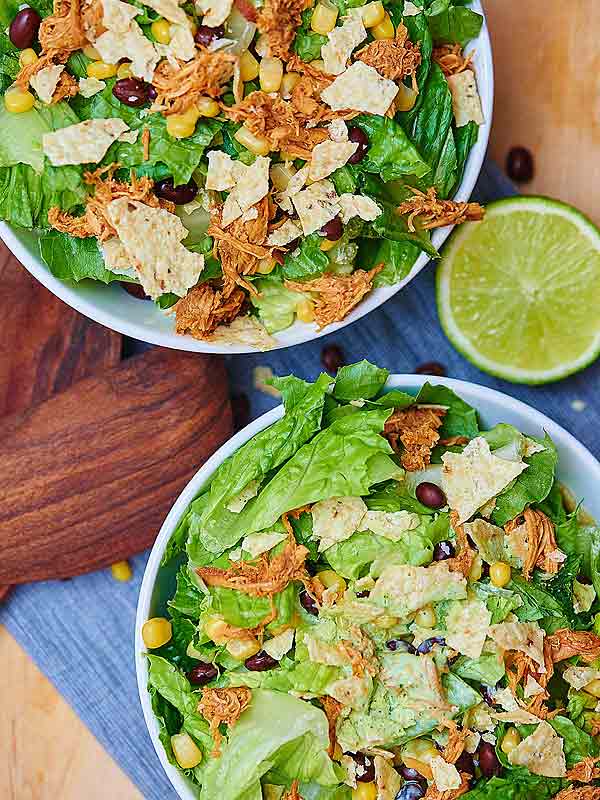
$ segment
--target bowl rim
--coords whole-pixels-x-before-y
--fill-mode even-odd
[[[223,461],[257,433],[272,424],[283,415],[283,406],[279,405],[259,417],[233,436],[214,453],[190,480],[173,505],[160,530],[151,551],[145,570],[140,589],[135,622],[135,660],[138,691],[147,728],[154,748],[170,782],[182,800],[195,800],[195,795],[186,780],[176,768],[170,764],[158,736],[158,723],[152,709],[147,686],[148,671],[141,629],[148,616],[162,556],[180,518],[207,480]],[[520,416],[533,426],[547,432],[560,449],[570,451],[581,468],[592,473],[600,486],[600,463],[584,445],[565,429],[549,417],[526,403],[500,391],[468,381],[442,377],[408,374],[391,374],[384,388],[388,390],[398,388],[407,390],[418,389],[426,382],[449,387],[468,400],[477,408],[479,403],[489,403],[503,406],[507,411]]]
[[[224,354],[241,354],[261,352],[256,348],[245,345],[233,345],[213,344],[197,340],[188,335],[175,334],[174,329],[162,331],[155,322],[163,312],[157,307],[151,308],[151,320],[124,318],[125,302],[136,303],[141,302],[127,296],[118,285],[94,285],[93,292],[85,291],[88,287],[64,282],[52,275],[39,256],[31,252],[8,223],[0,221],[0,238],[25,268],[53,294],[80,313],[116,332],[147,343],[182,351]],[[494,83],[492,49],[485,11],[480,0],[473,0],[473,8],[484,16],[482,28],[477,40],[476,56],[479,88],[483,106],[484,122],[479,129],[478,139],[469,156],[461,184],[453,198],[458,201],[468,201],[482,169],[490,134],[493,113]],[[372,290],[345,319],[318,331],[314,323],[307,324],[297,321],[291,326],[275,335],[276,343],[275,350],[309,342],[333,333],[357,321],[383,304],[401,290],[431,261],[427,254],[421,253],[407,276],[396,284]],[[106,298],[111,292],[124,307],[120,313],[107,309],[95,300],[97,292],[102,292]],[[435,247],[440,249],[452,230],[452,225],[434,230],[432,240]]]

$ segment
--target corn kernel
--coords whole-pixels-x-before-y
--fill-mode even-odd
[[[23,113],[29,111],[33,108],[35,101],[34,95],[28,91],[24,91],[18,87],[14,86],[7,89],[4,98],[4,102],[6,110],[11,113]]]
[[[259,67],[259,79],[261,90],[267,93],[278,92],[282,83],[283,73],[283,63],[280,58],[270,57],[266,57],[261,59]]]
[[[194,134],[197,121],[200,115],[200,113],[196,107],[192,106],[186,111],[180,114],[176,114],[170,115],[167,119],[166,128],[168,133],[173,137],[179,139],[188,138]]]
[[[29,48],[22,50],[19,56],[19,64],[22,68],[25,67],[30,66],[38,61],[38,56],[36,52],[32,48]]]
[[[252,153],[258,156],[266,156],[270,151],[270,145],[267,139],[255,135],[243,124],[234,135],[235,139]]]
[[[314,309],[314,303],[310,300],[303,300],[297,304],[295,309],[298,320],[302,322],[308,323],[313,322],[315,318]]]
[[[400,82],[398,92],[395,99],[395,106],[397,111],[410,111],[414,106],[418,96],[418,92]]]
[[[83,54],[88,58],[95,61],[102,60],[102,58],[99,52],[96,48],[91,45],[87,45],[82,50]]]
[[[490,576],[490,580],[493,585],[499,588],[505,587],[511,581],[511,569],[508,564],[499,561],[492,564],[491,563],[489,572]]]
[[[202,760],[203,756],[202,752],[197,746],[191,737],[187,733],[184,732],[171,736],[171,745],[176,759],[179,765],[183,769],[192,769],[198,765]]]
[[[155,649],[160,647],[169,642],[172,637],[172,626],[170,621],[162,617],[150,618],[145,622],[142,628],[142,638],[146,646],[150,649]]]
[[[254,636],[252,639],[232,639],[227,642],[226,649],[231,656],[239,661],[243,661],[259,652],[262,646]]]
[[[516,728],[510,727],[506,732],[502,740],[501,745],[501,750],[507,755],[520,743],[521,737]]]
[[[346,588],[346,582],[343,577],[342,577],[332,570],[323,570],[318,572],[316,576],[321,582],[326,589],[333,588],[335,587],[339,592],[344,592]]]
[[[311,29],[316,33],[323,35],[327,35],[336,25],[339,9],[327,0],[322,0],[316,4],[311,19]]]
[[[228,644],[229,639],[226,634],[228,626],[224,619],[220,615],[215,615],[208,618],[204,623],[204,630],[207,636],[218,645]]]
[[[286,100],[291,98],[293,89],[299,81],[301,77],[299,73],[292,72],[288,72],[283,76],[280,89],[281,96]]]
[[[118,66],[117,71],[117,79],[123,79],[128,78],[134,76],[131,67],[131,62],[124,62]]]
[[[259,63],[252,53],[247,50],[240,55],[239,59],[240,77],[243,82],[251,81],[257,78],[259,74]]]
[[[201,116],[211,118],[218,116],[221,110],[219,104],[214,99],[207,96],[202,96],[196,101],[196,106]]]
[[[132,572],[131,568],[129,564],[126,560],[122,560],[111,565],[111,572],[114,579],[121,582],[126,582],[130,580],[132,576]]]
[[[283,162],[290,162],[294,161],[296,157],[293,153],[284,150],[280,150],[280,157]]]
[[[87,64],[87,72],[88,76],[97,79],[102,80],[113,77],[117,74],[118,67],[114,64],[108,64],[102,61],[97,61]]]
[[[367,783],[358,782],[355,789],[352,790],[352,800],[377,800],[378,794],[378,790],[375,782]]]
[[[591,682],[584,686],[584,691],[593,696],[600,699],[600,679],[595,679],[591,681]]]
[[[159,19],[152,23],[151,30],[152,35],[156,41],[162,44],[169,44],[171,40],[171,28],[169,22],[165,19]]]
[[[320,250],[326,252],[330,250],[337,244],[339,240],[331,240],[324,238],[320,244]]]
[[[370,29],[370,31],[374,38],[378,40],[393,39],[395,36],[395,30],[389,14],[386,11],[383,21]]]
[[[373,2],[369,2],[361,8],[361,14],[363,23],[366,28],[371,28],[378,25],[384,21],[386,13],[383,5],[380,0],[374,0]]]
[[[341,747],[338,742],[336,742],[333,754],[333,760],[338,761],[338,762],[342,759],[343,755],[343,751]]]
[[[418,611],[415,616],[415,622],[418,626],[426,628],[432,628],[436,625],[437,619],[434,609],[430,606],[426,606]]]
[[[277,191],[285,191],[291,179],[296,172],[295,168],[291,164],[277,163],[270,168],[270,176],[271,182]]]
[[[270,274],[274,269],[276,265],[275,259],[267,257],[260,260],[257,269],[257,273],[264,275]]]
[[[468,579],[473,582],[477,581],[481,578],[483,571],[483,562],[481,556],[478,554],[476,554],[468,576]]]
[[[432,759],[439,755],[439,753],[433,742],[428,739],[421,739],[417,738],[407,743],[402,750],[402,759],[406,764],[406,757],[422,762],[428,765]]]

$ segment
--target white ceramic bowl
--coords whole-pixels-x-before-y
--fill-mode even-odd
[[[394,375],[388,381],[386,389],[396,388],[412,393],[428,380],[434,384],[442,384],[453,389],[479,412],[482,423],[486,428],[501,422],[510,423],[526,434],[540,436],[544,430],[551,436],[559,452],[557,476],[572,492],[576,498],[585,500],[585,509],[596,519],[600,519],[600,464],[584,446],[565,430],[543,414],[520,401],[498,391],[459,380],[410,375]],[[177,500],[162,526],[149,558],[141,587],[137,611],[135,642],[136,668],[139,692],[145,718],[153,744],[170,781],[182,800],[193,800],[196,796],[184,778],[168,761],[158,737],[158,725],[153,713],[147,688],[147,661],[143,654],[144,646],[141,636],[141,628],[145,621],[156,614],[157,607],[174,593],[174,574],[168,570],[159,571],[161,560],[168,542],[179,520],[191,502],[219,465],[242,445],[260,431],[272,424],[283,415],[283,407],[279,406],[256,420],[234,436],[215,453],[190,481]]]
[[[66,303],[88,317],[120,333],[148,343],[179,350],[218,353],[251,353],[255,349],[247,346],[212,344],[174,333],[173,319],[150,302],[143,302],[130,296],[118,285],[105,285],[89,281],[84,284],[67,284],[54,277],[40,258],[36,233],[16,229],[0,221],[0,237],[19,260],[42,284]],[[480,36],[468,48],[474,50],[474,58],[485,121],[479,132],[478,140],[469,157],[462,183],[455,197],[462,202],[469,199],[479,175],[487,148],[492,118],[493,102],[493,71],[491,45],[485,20]],[[357,320],[386,301],[417,275],[429,261],[427,254],[421,254],[408,276],[396,285],[374,290],[341,322],[328,326],[324,331],[318,331],[316,325],[298,322],[276,335],[277,347],[282,348],[302,343],[333,332]],[[450,227],[435,230],[432,239],[434,246],[439,249],[451,231]],[[474,0],[472,9],[483,13],[480,0]]]

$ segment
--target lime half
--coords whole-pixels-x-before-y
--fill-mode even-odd
[[[485,372],[517,383],[538,384],[560,379],[589,365],[600,354],[600,230],[577,210],[563,203],[541,197],[517,197],[490,203],[483,222],[463,224],[451,237],[437,271],[437,296],[440,319],[446,334],[455,347],[470,361]]]

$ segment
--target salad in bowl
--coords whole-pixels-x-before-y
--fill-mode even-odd
[[[547,418],[499,393],[455,381],[425,382],[415,377],[388,379],[387,371],[362,361],[309,384],[292,376],[272,381],[282,394],[285,411],[275,410],[240,434],[204,467],[176,504],[151,555],[142,588],[137,620],[138,680],[146,718],[157,752],[182,798],[237,800],[495,800],[504,797],[514,800],[597,800],[600,794],[600,568],[600,530],[558,479],[567,472],[593,502],[600,466],[586,450]]]
[[[0,126],[0,215],[6,240],[29,265],[33,232],[45,270],[42,278],[60,295],[93,316],[86,285],[117,283],[109,299],[98,300],[98,319],[125,331],[126,323],[113,320],[110,310],[150,327],[153,319],[200,347],[266,349],[290,342],[283,334],[294,325],[305,326],[304,339],[343,324],[372,291],[404,282],[414,266],[436,256],[443,228],[483,216],[480,205],[456,198],[472,148],[484,151],[491,106],[489,63],[484,61],[485,102],[479,96],[477,43],[484,17],[463,0],[407,2],[403,0],[194,0],[33,0],[27,7],[10,0],[0,9]],[[140,311],[122,289],[158,305],[156,312]],[[131,334],[156,342],[152,336],[131,328]],[[465,194],[472,188],[480,158]]]

